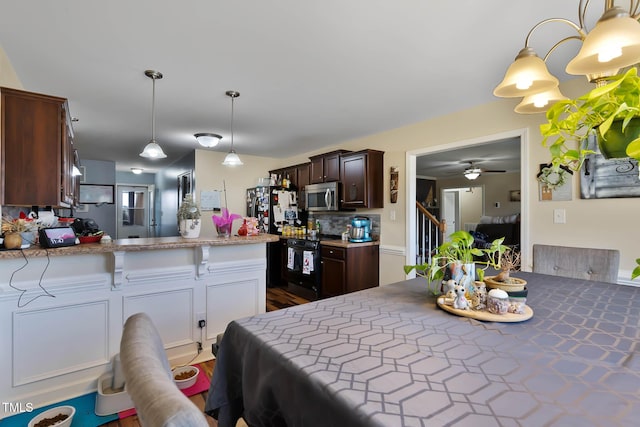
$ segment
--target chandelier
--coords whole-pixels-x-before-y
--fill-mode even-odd
[[[527,34],[524,47],[507,70],[502,82],[494,89],[494,95],[500,97],[524,97],[514,111],[526,114],[544,112],[555,102],[567,98],[560,93],[558,79],[549,72],[546,65],[547,58],[558,46],[570,40],[579,40],[582,44],[580,51],[566,66],[566,73],[574,75],[585,75],[589,81],[597,85],[603,83],[606,78],[617,74],[620,69],[640,62],[640,24],[637,19],[640,0],[630,0],[628,11],[614,4],[614,0],[605,0],[605,12],[591,31],[587,31],[584,19],[590,0],[580,0],[578,7],[578,23],[562,18],[549,18],[539,22]],[[530,46],[530,38],[537,29],[551,22],[561,22],[573,28],[577,34],[563,39],[554,44],[542,60]]]

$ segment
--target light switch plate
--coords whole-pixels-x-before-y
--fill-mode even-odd
[[[566,223],[566,213],[565,209],[554,209],[554,223],[558,224],[562,224]]]

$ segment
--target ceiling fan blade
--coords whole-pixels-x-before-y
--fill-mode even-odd
[[[504,170],[488,170],[482,169],[482,173],[505,173],[508,171]]]

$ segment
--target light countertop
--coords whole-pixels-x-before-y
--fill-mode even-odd
[[[202,246],[224,246],[254,244],[273,242],[278,240],[278,236],[269,234],[262,234],[257,236],[233,236],[227,239],[219,238],[202,238],[190,239],[179,237],[140,238],[130,239],[117,239],[109,243],[88,243],[58,248],[43,248],[39,246],[35,246],[22,250],[0,250],[0,259],[7,259],[20,258],[24,255],[28,257],[53,256],[78,255],[104,253],[120,251],[141,251],[163,249],[188,248]]]

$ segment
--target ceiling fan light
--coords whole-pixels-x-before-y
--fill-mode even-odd
[[[146,158],[159,159],[167,157],[160,146],[160,145],[155,142],[155,140],[151,140],[144,148],[144,149],[139,155],[142,157]]]
[[[494,90],[494,95],[500,97],[520,97],[552,89],[560,84],[558,79],[549,72],[544,61],[536,55],[534,51],[527,47],[522,49],[512,64],[508,68],[502,81]]]
[[[212,133],[195,133],[194,136],[200,145],[207,148],[212,148],[216,146],[222,138],[220,135]]]
[[[137,175],[142,173],[143,171],[143,169],[141,168],[131,168],[131,171],[132,173]]]
[[[480,176],[480,172],[478,170],[474,169],[475,170],[467,170],[464,172],[464,176],[468,179],[470,180],[474,180],[478,178]]]
[[[566,72],[575,75],[580,75],[601,73],[626,67],[640,62],[640,23],[629,16],[627,12],[619,7],[613,7],[605,12],[591,32],[588,33],[584,40],[581,48],[577,55],[567,64]]]
[[[522,100],[515,108],[515,112],[522,114],[527,114],[544,113],[556,102],[567,99],[560,91],[558,87],[557,87],[550,90],[526,96]]]

